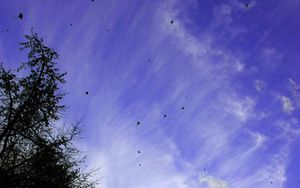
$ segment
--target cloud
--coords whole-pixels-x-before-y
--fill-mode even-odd
[[[265,61],[263,62],[274,64],[275,66],[275,62],[277,62],[282,61],[283,55],[276,49],[271,47],[267,47],[262,50],[262,59]]]
[[[185,182],[187,177],[181,172],[177,171],[175,164],[176,164],[176,156],[178,156],[178,152],[175,144],[168,139],[164,138],[157,134],[154,139],[140,140],[137,135],[133,132],[124,131],[120,132],[117,127],[111,127],[115,130],[108,134],[108,133],[101,134],[102,140],[105,140],[105,147],[93,148],[86,146],[88,154],[88,163],[101,167],[97,173],[97,177],[102,177],[99,187],[108,188],[113,187],[132,188],[137,187],[158,188],[167,188],[171,187],[178,188],[188,188]],[[137,153],[137,149],[141,151],[141,153]]]
[[[300,90],[300,85],[297,84],[293,79],[289,78],[289,83],[291,84],[292,88],[296,90]]]
[[[208,185],[208,188],[229,188],[228,184],[224,181],[220,179],[214,178],[216,177],[206,175],[202,175],[201,177],[200,175],[199,181],[202,183],[204,183]]]
[[[163,8],[158,8],[155,19],[159,20],[158,29],[161,30],[166,38],[171,37],[171,41],[176,41],[175,45],[180,51],[180,53],[185,53],[190,56],[189,62],[194,64],[199,70],[203,76],[209,77],[215,74],[218,74],[218,78],[220,79],[242,72],[244,69],[244,64],[238,58],[217,45],[215,42],[214,28],[215,24],[219,24],[217,20],[216,20],[208,27],[210,32],[203,33],[197,37],[193,36],[185,25],[184,20],[176,19],[172,25],[169,23],[171,19],[180,17],[178,16],[184,8],[183,6],[181,9],[175,6],[177,1],[171,0],[167,3],[162,5]],[[226,15],[230,14],[230,7],[224,4],[224,7],[221,7],[222,13]]]
[[[254,86],[257,91],[259,92],[266,88],[267,87],[267,83],[262,80],[255,80],[253,83]]]
[[[300,128],[298,128],[299,121],[295,118],[292,118],[288,120],[278,120],[276,123],[276,124],[280,129],[280,134],[278,134],[277,138],[280,139],[287,141],[288,143],[292,141],[300,134]]]
[[[215,19],[218,24],[230,24],[233,20],[231,15],[232,11],[232,7],[230,5],[224,4],[222,4],[214,9],[214,13]]]
[[[293,102],[294,101],[298,109],[300,106],[300,85],[296,83],[293,79],[289,78],[289,89],[292,94],[293,98]]]
[[[257,132],[252,132],[250,139],[251,143],[237,145],[239,133],[248,128],[241,126],[250,119],[257,116],[258,112],[255,111],[256,99],[249,96],[237,95],[231,85],[230,79],[223,78],[234,77],[234,73],[240,73],[243,69],[243,63],[225,50],[221,48],[213,49],[214,39],[214,35],[201,35],[200,38],[194,38],[178,19],[174,27],[168,27],[168,21],[173,13],[168,13],[162,28],[167,33],[179,43],[178,47],[184,52],[194,57],[198,61],[189,61],[199,67],[199,74],[203,74],[206,71],[212,75],[219,75],[215,79],[209,77],[208,81],[212,84],[218,84],[224,86],[213,91],[218,95],[213,100],[205,109],[212,115],[210,116],[197,119],[200,123],[199,128],[192,129],[192,123],[188,123],[195,135],[199,135],[199,152],[193,151],[198,155],[196,160],[190,163],[200,166],[207,165],[214,163],[218,164],[213,171],[218,177],[225,177],[230,180],[230,185],[242,185],[233,187],[250,188],[252,184],[258,187],[266,182],[266,187],[270,187],[267,177],[262,176],[261,172],[265,172],[272,164],[264,166],[254,167],[255,163],[260,160],[265,161],[263,157],[259,158],[257,151],[266,145],[267,136]],[[201,181],[209,186],[218,188],[223,186],[228,187],[228,183],[211,176],[203,176]],[[222,9],[228,24],[232,21],[230,16],[232,11],[230,6],[224,5]],[[259,92],[268,85],[264,82],[260,80],[253,84]],[[217,65],[209,58],[217,54],[222,58]],[[270,50],[266,50],[266,56],[270,59],[275,51]],[[276,180],[284,182],[284,173],[280,173]],[[277,164],[276,168],[281,169],[285,169],[286,165]],[[164,9],[172,12],[172,9]],[[204,120],[210,118],[209,122]]]
[[[156,19],[160,20],[159,29],[161,29],[165,34],[170,35],[177,39],[177,42],[181,45],[177,45],[180,47],[186,52],[193,55],[198,56],[202,56],[208,53],[210,42],[210,38],[207,38],[199,43],[197,39],[191,35],[189,33],[186,29],[178,19],[174,21],[174,23],[170,26],[169,21],[170,23],[170,20],[175,18],[179,12],[178,10],[174,8],[175,1],[169,1],[169,4],[166,6],[162,5],[163,9],[162,8],[158,8],[156,15]]]
[[[254,140],[254,144],[255,142],[254,147],[255,149],[259,148],[263,146],[267,139],[268,138],[264,135],[260,133],[256,132],[249,131],[251,132],[249,133],[253,136]]]
[[[221,95],[220,97],[223,104],[223,110],[234,117],[238,119],[239,121],[244,122],[248,120],[248,118],[252,117],[255,115],[254,110],[255,105],[255,101],[253,98],[249,97],[241,98],[235,94],[227,95],[229,94],[225,95]]]
[[[125,3],[118,8],[107,1],[105,4],[85,13],[81,23],[77,23],[79,29],[74,29],[64,40],[60,48],[70,76],[71,91],[77,94],[69,101],[77,110],[71,113],[85,114],[87,121],[85,122],[88,138],[82,144],[88,156],[88,164],[94,167],[100,167],[97,177],[102,177],[99,187],[130,188],[140,187],[153,188],[197,188],[204,185],[210,188],[227,188],[232,187],[245,188],[260,187],[269,188],[268,175],[278,172],[274,181],[284,183],[286,164],[281,161],[272,163],[268,160],[276,161],[275,156],[283,156],[275,152],[265,158],[260,151],[272,140],[257,130],[252,130],[254,126],[245,126],[247,122],[253,119],[257,120],[256,98],[239,93],[234,88],[236,76],[244,71],[243,57],[236,56],[217,42],[220,27],[236,34],[245,31],[236,26],[234,30],[230,30],[234,18],[235,5],[231,3],[218,5],[214,8],[216,14],[211,24],[207,27],[207,31],[196,36],[192,35],[191,27],[186,27],[188,20],[180,19],[185,5],[175,6],[178,1],[165,1],[161,4],[153,3],[139,5],[158,11],[154,12],[134,9]],[[267,85],[263,80],[256,80],[253,86],[261,92]],[[199,168],[207,166],[210,175],[198,176]],[[93,88],[88,97],[82,97],[82,88]],[[107,19],[94,20],[92,17],[98,18],[98,12],[105,13]],[[267,48],[265,55],[272,59],[275,51]],[[102,26],[111,25],[111,31],[106,33]],[[184,111],[177,109],[183,104],[187,107]],[[167,112],[169,116],[163,120],[162,115]],[[141,126],[136,128],[136,121],[141,121]],[[58,29],[53,36],[53,41],[59,33]],[[151,56],[151,63],[142,63],[148,60]],[[189,94],[188,98],[183,98],[184,94]],[[264,165],[255,166],[258,162]],[[250,8],[256,3],[250,3]],[[169,23],[174,18],[174,24]],[[136,153],[141,149],[141,154]]]
[[[295,110],[294,109],[293,103],[290,98],[289,98],[285,96],[281,96],[280,99],[281,99],[283,111],[287,113],[290,113]]]

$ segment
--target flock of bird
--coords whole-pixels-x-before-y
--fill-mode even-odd
[[[18,17],[21,19],[23,19],[23,15],[21,12]],[[136,126],[138,126],[142,123],[139,121],[138,121],[136,122]],[[245,8],[248,8],[249,6],[249,5],[247,2],[245,5]],[[174,22],[174,20],[172,20],[171,19],[170,24],[173,24]],[[167,118],[167,114],[164,114],[163,118]],[[139,150],[136,152],[139,154],[141,154],[141,151]],[[87,95],[90,93],[87,91],[84,93]],[[185,109],[182,105],[181,109],[183,110]],[[203,168],[203,171],[206,171],[206,168]],[[270,184],[273,184],[273,181],[270,181]],[[151,59],[149,59],[148,62],[151,62]],[[108,28],[106,31],[110,31]],[[90,1],[94,2],[94,0],[92,0]],[[142,166],[140,163],[139,166]],[[72,26],[72,24],[69,25]],[[286,62],[285,60],[284,62]]]
[[[20,13],[19,13],[17,17],[14,17],[19,19],[22,20],[24,19],[24,16],[22,12]],[[137,121],[136,124],[137,128],[141,123],[140,121]],[[250,4],[246,3],[244,4],[245,8],[247,8],[250,6],[248,5]],[[172,20],[171,19],[170,24],[174,24],[174,20]],[[163,118],[167,118],[167,114],[165,114],[164,113]],[[84,94],[89,95],[89,92],[87,91],[84,92],[86,93]],[[139,150],[136,152],[139,154],[141,154],[141,151]],[[5,30],[5,31],[1,31],[4,32],[8,32],[8,29]],[[182,105],[181,109],[183,110],[185,109]],[[109,32],[110,30],[111,29],[107,29],[105,30]],[[206,168],[203,168],[203,171],[206,171]],[[273,181],[270,181],[270,184],[273,184]],[[73,26],[72,22],[71,24],[70,22],[70,26]],[[149,59],[148,62],[151,62],[151,59]],[[96,0],[91,0],[91,2],[93,2]],[[286,60],[284,60],[284,63],[286,63]],[[142,164],[139,164],[139,166],[142,166]],[[300,180],[298,181],[299,183],[300,181]]]

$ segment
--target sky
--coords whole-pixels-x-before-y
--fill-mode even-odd
[[[24,41],[24,35],[30,33],[31,27],[42,37],[47,45],[55,49],[60,55],[58,62],[60,69],[68,73],[66,77],[67,83],[61,87],[68,93],[63,101],[68,107],[57,124],[68,124],[81,120],[82,138],[76,143],[87,156],[87,168],[98,169],[94,175],[94,179],[100,179],[98,187],[105,188],[266,188],[300,188],[300,182],[300,110],[300,67],[299,63],[300,41],[300,0],[274,0],[270,1],[248,0],[105,0],[45,0],[41,1],[25,0],[1,0],[0,5],[0,61],[8,68],[15,68],[26,59],[26,52],[20,52],[18,43]],[[25,17],[21,20],[17,17],[20,12]]]

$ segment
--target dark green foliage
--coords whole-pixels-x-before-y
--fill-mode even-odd
[[[45,46],[42,39],[32,32],[31,35],[25,35],[26,42],[21,43],[21,50],[29,50],[28,55],[28,62],[23,63],[15,72],[5,69],[1,63],[0,68],[0,187],[20,187],[24,188],[29,187],[43,188],[52,187],[58,188],[77,187],[92,187],[92,183],[87,180],[90,174],[81,172],[78,165],[83,161],[77,159],[78,150],[72,144],[73,139],[78,135],[78,124],[67,130],[54,126],[54,122],[60,119],[59,115],[65,106],[59,104],[64,95],[59,88],[60,84],[65,82],[64,77],[66,73],[60,73],[55,62],[59,55],[52,49]],[[26,75],[19,78],[16,74]]]

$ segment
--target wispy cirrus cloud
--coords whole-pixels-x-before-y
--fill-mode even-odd
[[[221,180],[211,176],[200,176],[200,178],[199,179],[201,183],[206,183],[208,186],[208,188],[229,188],[228,184],[225,182]]]
[[[280,100],[281,99],[283,111],[287,113],[291,113],[294,109],[294,107],[293,102],[290,100],[291,99],[285,96],[281,96]]]
[[[195,9],[201,7],[203,2],[170,0],[162,2],[135,1],[136,4],[122,1],[96,1],[92,4],[71,4],[69,13],[64,11],[65,7],[58,7],[49,1],[49,9],[42,14],[39,8],[42,4],[31,6],[30,24],[44,29],[37,29],[61,54],[62,69],[68,71],[66,90],[70,92],[65,101],[70,110],[67,115],[69,122],[83,115],[84,139],[78,144],[88,155],[88,165],[100,168],[96,175],[101,178],[99,187],[132,188],[136,187],[157,188],[192,188],[197,187],[224,188],[233,187],[244,188],[261,187],[268,188],[274,187],[283,188],[288,178],[286,173],[289,160],[290,134],[294,138],[299,132],[295,128],[297,120],[290,121],[280,117],[279,112],[272,112],[281,107],[285,113],[291,114],[298,106],[296,102],[299,88],[295,80],[289,79],[291,96],[283,94],[272,87],[273,83],[267,80],[274,68],[266,75],[259,75],[262,69],[257,62],[264,61],[268,62],[279,61],[284,55],[269,43],[254,51],[248,43],[252,43],[254,49],[265,39],[253,37],[251,27],[240,22],[246,22],[260,6],[261,2],[250,1],[247,9],[238,1],[211,4],[200,14],[209,14],[210,21],[201,29],[197,28],[198,18],[192,18],[189,14],[196,14]],[[47,21],[40,21],[39,15],[43,16],[41,20],[56,20],[55,24],[47,26]],[[259,58],[252,57],[249,65],[248,51],[255,54]],[[276,93],[276,97],[265,99],[263,93],[268,97],[271,92]],[[270,104],[261,101],[273,101],[282,103]],[[61,16],[65,18],[64,22],[58,22]],[[55,10],[59,10],[56,15],[51,16]],[[84,94],[87,89],[90,95]],[[268,116],[263,116],[267,110]]]
[[[265,81],[261,80],[255,80],[253,83],[254,86],[257,91],[259,92],[266,88],[267,87],[267,83]]]

